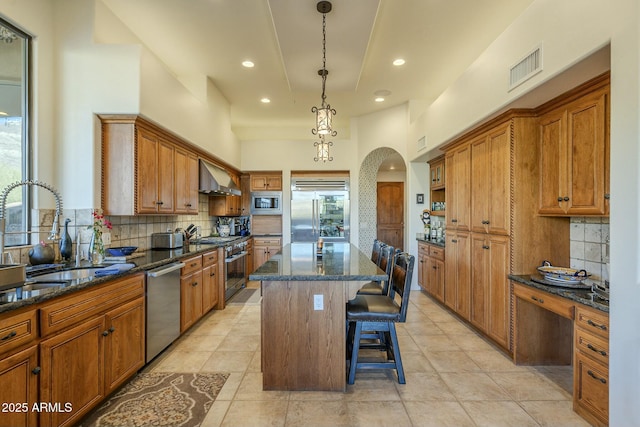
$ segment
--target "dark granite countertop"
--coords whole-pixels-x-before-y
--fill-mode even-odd
[[[609,302],[594,295],[590,289],[577,289],[543,284],[532,280],[532,277],[538,278],[542,281],[542,276],[536,274],[534,275],[508,275],[509,279],[521,284],[529,286],[579,303],[608,313],[609,311]]]
[[[349,243],[325,243],[321,258],[316,257],[316,243],[294,243],[285,245],[282,250],[272,257],[249,276],[249,280],[266,281],[380,281],[386,278],[385,273],[372,262],[367,255],[360,251],[356,246]]]
[[[188,247],[168,250],[147,250],[143,256],[131,259],[125,262],[134,264],[134,268],[122,273],[98,277],[92,276],[61,282],[58,286],[54,286],[32,291],[22,292],[30,297],[16,299],[16,289],[31,282],[38,281],[38,276],[29,277],[25,283],[0,291],[0,313],[11,311],[19,308],[38,303],[105,283],[114,279],[153,269],[160,266],[174,262],[224,246],[227,242],[222,242],[211,244],[197,244],[191,243]],[[88,261],[83,261],[77,268],[73,262],[62,268],[66,270],[107,267],[114,264],[93,265]],[[240,237],[233,241],[243,241],[252,236]]]
[[[424,238],[416,238],[416,239],[418,242],[430,244],[436,246],[443,248],[445,247],[445,242],[439,242]]]

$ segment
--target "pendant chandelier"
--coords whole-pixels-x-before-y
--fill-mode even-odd
[[[322,69],[318,70],[318,74],[322,79],[322,91],[321,98],[322,102],[320,107],[313,106],[311,111],[316,114],[316,126],[312,130],[312,135],[320,135],[320,141],[313,143],[317,150],[317,154],[314,160],[317,161],[321,160],[324,162],[334,160],[329,154],[329,148],[334,143],[325,141],[325,136],[337,136],[337,131],[332,130],[332,119],[336,112],[326,101],[325,89],[328,72],[326,68],[326,14],[332,10],[332,5],[330,1],[319,1],[317,4],[317,10],[323,15],[322,24]]]

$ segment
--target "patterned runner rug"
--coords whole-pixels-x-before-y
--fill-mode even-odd
[[[82,422],[80,426],[103,427],[146,426],[196,427],[200,425],[228,377],[229,373],[175,373],[151,372],[139,374],[98,408]]]

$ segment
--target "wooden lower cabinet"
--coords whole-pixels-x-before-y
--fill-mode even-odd
[[[105,284],[94,289],[53,300],[40,308],[40,325],[44,335],[39,347],[40,370],[40,392],[39,401],[59,405],[56,411],[42,411],[38,422],[42,426],[63,426],[74,425],[106,396],[118,387],[144,365],[145,320],[144,291],[144,274],[137,274]],[[86,306],[86,301],[92,302]]]
[[[444,278],[445,280],[444,248],[439,247],[419,242],[418,271],[418,282],[421,287],[432,296],[441,302],[444,302]]]
[[[4,405],[13,405],[6,408],[0,416],[1,425],[32,427],[37,426],[37,412],[32,410],[33,405],[38,401],[38,345],[33,345],[1,359],[0,361],[0,401]]]
[[[574,332],[574,387],[573,394],[574,410],[595,426],[608,426],[609,376],[609,318],[607,314],[587,307],[577,306]]]
[[[266,262],[270,258],[282,249],[282,242],[281,238],[259,238],[255,237],[254,240],[254,249],[253,247],[254,261],[253,259],[254,268],[257,268]]]
[[[219,269],[218,256],[218,250],[206,253],[203,255],[202,284],[202,308],[203,314],[206,313],[215,307],[218,303],[220,299],[220,279],[221,273],[217,270]]]
[[[180,318],[181,328],[181,332],[185,331],[193,325],[198,320],[203,316],[203,295],[202,270],[198,271],[181,277],[181,314]]]
[[[471,240],[468,232],[448,231],[446,239],[445,262],[445,279],[444,300],[445,304],[459,315],[466,320],[470,320],[471,302]]]
[[[472,233],[471,242],[472,261],[471,278],[471,310],[470,319],[471,323],[494,340],[505,349],[509,349],[510,335],[510,286],[508,278],[509,270],[509,260],[510,246],[508,237],[502,236]]]
[[[72,425],[87,413],[105,397],[104,376],[105,319],[103,315],[89,321],[85,321],[75,327],[57,334],[51,338],[43,340],[40,345],[41,378],[40,391],[40,402],[46,402],[68,404],[72,407],[70,412],[56,411],[40,413],[40,424],[47,426],[67,426]]]

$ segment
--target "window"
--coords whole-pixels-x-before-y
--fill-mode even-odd
[[[12,183],[28,179],[30,175],[30,148],[28,127],[29,99],[29,49],[31,40],[29,36],[0,18],[0,153],[0,192]],[[23,231],[29,229],[30,195],[30,186],[20,186],[8,193],[4,214],[6,222],[5,228],[8,233]],[[7,234],[5,238],[5,246],[27,244],[27,234]]]

